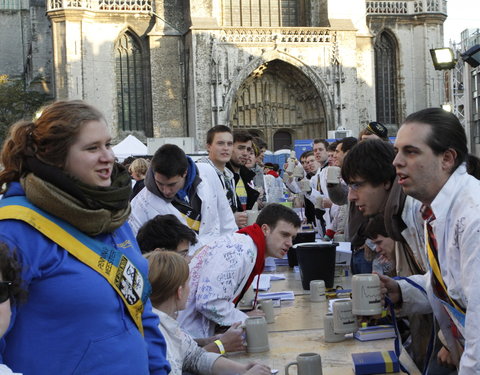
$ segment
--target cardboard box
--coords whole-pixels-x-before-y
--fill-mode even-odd
[[[397,356],[394,351],[384,351],[381,352],[352,353],[353,367],[356,375],[361,375],[380,374],[398,372],[399,370],[399,361]]]

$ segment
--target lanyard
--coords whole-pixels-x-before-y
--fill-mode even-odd
[[[428,367],[433,351],[434,342],[435,334],[435,326],[436,325],[432,324],[432,329],[427,351],[424,368],[421,375],[426,375],[428,372]],[[399,334],[398,327],[395,315],[395,311],[394,306],[390,299],[386,296],[385,300],[391,314],[396,333],[395,346],[395,351],[398,357],[397,349],[399,351],[399,347],[400,336]],[[427,293],[424,288],[419,285],[410,279],[406,277],[394,277],[395,280],[403,280],[407,282],[419,290],[427,297]],[[400,362],[400,367],[402,371],[406,372],[403,367]]]
[[[438,287],[441,288],[446,296],[447,300],[440,299],[446,305],[450,305],[449,311],[456,310],[457,313],[454,315],[463,315],[462,321],[465,321],[465,316],[466,310],[459,305],[455,300],[450,297],[448,290],[444,282],[436,254],[431,247],[430,238],[429,234],[427,233],[428,238],[427,243],[427,250],[429,261],[432,271],[434,277]]]

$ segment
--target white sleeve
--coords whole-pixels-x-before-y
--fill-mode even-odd
[[[325,197],[325,195],[323,194],[317,189],[319,181],[319,172],[318,172],[310,179],[310,183],[311,191],[304,196],[314,205],[316,204],[316,201],[318,197]]]
[[[318,197],[325,197],[320,192],[313,187],[312,188],[312,189],[309,193],[305,194],[305,196],[314,206],[316,203],[317,196]],[[312,184],[310,185],[312,186]]]
[[[182,354],[184,359],[183,364],[183,371],[191,373],[207,374],[211,374],[213,366],[215,362],[221,355],[217,353],[208,352],[201,348],[189,334],[182,330],[183,335],[182,338]]]
[[[143,224],[149,220],[147,213],[147,209],[145,207],[146,196],[147,192],[147,188],[144,188],[131,202],[131,212],[128,221],[131,228],[135,236],[136,236],[139,230]]]
[[[232,210],[230,206],[221,182],[214,168],[209,163],[201,163],[197,165],[202,180],[205,179],[205,183],[208,184],[208,192],[216,196],[216,202],[211,202],[217,206],[214,209],[209,211],[218,216],[214,219],[219,220],[219,234],[220,236],[233,233],[238,230]],[[211,218],[205,218],[201,220],[207,220]]]
[[[461,250],[461,282],[466,301],[465,329],[465,347],[461,358],[459,374],[480,374],[480,336],[478,333],[478,329],[480,322],[480,278],[477,276],[480,269],[480,248],[478,243],[480,227],[480,218],[477,216],[473,216],[475,212],[469,211],[469,216],[475,218],[463,228],[461,218],[454,230],[459,242],[459,247]]]
[[[428,272],[424,275],[414,275],[407,278],[419,286],[423,291],[405,280],[398,280],[402,295],[403,302],[398,314],[402,316],[418,313],[423,314],[432,313],[432,309],[427,296],[424,291],[426,288],[427,280],[430,276],[430,272]]]
[[[298,194],[302,191],[301,190],[295,178],[289,178],[285,184],[286,187],[294,194]]]
[[[220,180],[216,177],[217,186],[213,187],[214,189],[218,189],[217,200],[217,211],[219,216],[220,226],[220,235],[230,234],[236,232],[238,229],[235,219],[234,215],[222,186]]]
[[[211,259],[210,266],[202,268],[196,293],[195,304],[195,309],[206,318],[222,326],[229,326],[236,322],[245,320],[248,316],[236,308],[233,302],[234,297],[240,293],[240,289],[245,283],[246,279],[250,274],[253,264],[249,262],[251,259],[245,256],[243,251],[238,249],[238,245],[234,245],[229,252],[224,249],[216,249],[212,248],[212,252],[214,259]]]

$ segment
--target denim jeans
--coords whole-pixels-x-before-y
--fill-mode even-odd
[[[351,263],[351,267],[352,275],[356,274],[365,273],[371,273],[372,271],[372,263],[371,261],[367,261],[364,256],[364,250],[362,249],[352,253]]]

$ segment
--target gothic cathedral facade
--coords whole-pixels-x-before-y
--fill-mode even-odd
[[[435,72],[428,49],[443,47],[443,23],[447,17],[445,0],[364,1],[358,0],[45,0],[0,0],[0,18],[11,21],[11,38],[2,43],[7,54],[0,58],[0,66],[5,66],[8,74],[21,76],[30,84],[51,92],[56,99],[83,99],[99,107],[105,114],[116,140],[132,133],[144,140],[148,137],[195,137],[198,149],[204,148],[205,134],[211,126],[221,124],[250,131],[265,139],[272,150],[291,145],[295,139],[326,138],[329,130],[348,129],[354,135],[372,119],[385,123],[393,132],[409,113],[429,106],[440,106],[443,101],[443,74]],[[21,20],[21,41],[14,31],[18,24],[15,19]]]

